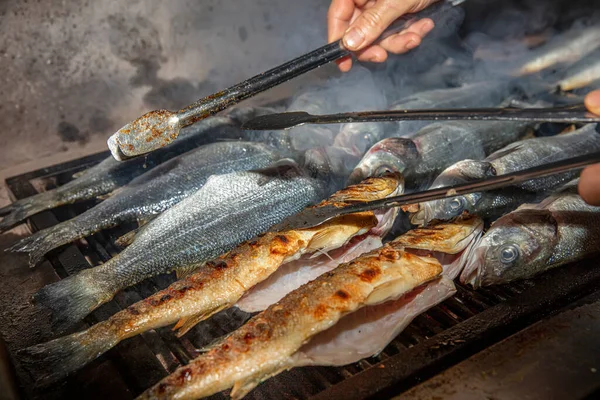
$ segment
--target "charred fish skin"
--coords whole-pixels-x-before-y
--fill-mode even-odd
[[[450,167],[439,175],[431,186],[435,188],[482,179],[486,177],[500,175],[572,157],[600,151],[600,135],[597,124],[590,124],[576,131],[551,137],[535,138],[513,143],[492,154],[483,161],[463,160]],[[578,172],[568,172],[523,182],[505,190],[486,193],[477,193],[420,204],[419,209],[412,217],[413,223],[423,224],[435,219],[449,220],[466,211],[480,215],[497,215],[498,207],[503,211],[509,211],[525,201],[533,201],[574,178]]]
[[[577,193],[576,184],[572,184],[538,204],[525,205],[497,220],[479,242],[471,254],[470,260],[465,267],[461,277],[461,282],[470,284],[476,287],[507,283],[516,280],[528,279],[542,272],[595,255],[599,253],[598,238],[600,231],[600,207],[591,206],[584,202]]]
[[[353,172],[349,181],[353,182],[369,176],[377,176],[388,171],[400,172],[403,176],[408,190],[418,190],[428,187],[437,175],[446,168],[456,162],[466,158],[481,159],[492,152],[522,138],[531,129],[531,124],[519,122],[491,122],[458,121],[445,123],[434,123],[423,128],[412,138],[388,138],[381,141],[371,148],[363,158]]]
[[[173,398],[188,399],[205,397],[233,386],[231,398],[240,399],[263,381],[293,366],[293,354],[313,336],[333,326],[345,315],[369,304],[378,304],[390,299],[397,298],[413,289],[438,277],[442,269],[437,261],[430,257],[418,257],[387,245],[321,276],[289,294],[281,300],[253,318],[242,327],[214,346],[207,352],[172,374],[141,395],[139,399],[158,399]]]
[[[324,182],[310,177],[291,160],[282,160],[265,169],[212,176],[201,189],[165,212],[148,224],[136,238],[133,244],[103,265],[86,270],[43,288],[35,295],[35,299],[52,310],[56,328],[62,330],[77,322],[90,312],[113,297],[116,292],[152,276],[201,264],[231,249],[238,244],[255,236],[303,208],[320,200],[326,196],[328,188]],[[231,231],[231,226],[236,226],[236,230]]]
[[[268,146],[258,143],[230,141],[208,144],[169,160],[135,179],[117,193],[97,206],[70,220],[35,233],[12,246],[9,250],[17,252],[28,252],[30,256],[30,265],[35,265],[49,251],[62,245],[104,229],[110,228],[126,221],[143,220],[153,217],[171,207],[201,188],[209,177],[214,174],[222,174],[266,167],[279,158],[278,152]]]
[[[228,118],[214,117],[205,120],[195,126],[183,131],[178,141],[172,145],[153,152],[143,157],[136,158],[123,162],[116,161],[111,155],[99,164],[85,171],[83,175],[55,189],[27,198],[19,200],[1,209],[0,214],[3,218],[0,222],[0,232],[10,228],[32,215],[58,206],[95,198],[111,192],[150,170],[161,163],[192,149],[215,140],[216,137],[236,138],[240,137],[241,131],[233,125],[232,120]]]
[[[381,224],[372,211],[337,218],[319,227],[294,231],[268,232],[244,243],[217,258],[202,265],[187,277],[174,283],[168,288],[131,306],[87,330],[27,349],[22,353],[25,364],[29,361],[33,368],[47,380],[54,381],[83,366],[124,339],[151,329],[171,324],[179,321],[176,327],[181,335],[197,323],[222,309],[233,306],[247,290],[269,277],[282,263],[299,257],[303,254],[329,250],[340,247],[356,236],[362,235]],[[397,176],[370,179],[358,185],[339,191],[315,207],[336,204],[344,205],[362,201],[373,200],[395,195],[402,191],[402,183]]]

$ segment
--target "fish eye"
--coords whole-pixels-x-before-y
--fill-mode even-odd
[[[377,169],[375,172],[375,176],[380,176],[394,172],[393,171],[393,169],[391,167],[387,166],[384,165],[377,168]]]
[[[514,262],[518,258],[520,254],[519,250],[517,246],[510,244],[512,245],[507,245],[502,247],[500,250],[500,261],[505,264],[508,264]]]
[[[455,213],[459,213],[463,211],[465,205],[465,201],[463,197],[457,197],[449,201],[448,206],[451,212]]]

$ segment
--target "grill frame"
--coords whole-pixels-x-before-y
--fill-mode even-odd
[[[592,268],[598,260],[592,259],[548,272],[533,280],[474,291],[459,284],[457,295],[418,317],[380,355],[343,367],[309,367],[293,369],[267,381],[249,394],[250,399],[290,398],[339,399],[356,399],[389,397],[397,394],[546,317],[556,314],[563,308],[592,293],[600,291],[600,268]],[[245,312],[222,312],[193,330],[181,340],[175,338],[169,327],[151,331],[125,341],[62,383],[44,388],[35,388],[33,378],[20,367],[13,348],[8,349],[16,370],[22,398],[69,398],[84,395],[88,398],[101,398],[130,399],[191,358],[198,348],[239,325],[249,317]],[[48,254],[49,265],[37,267],[52,268],[58,279],[87,267],[86,254],[96,266],[99,261],[105,261],[119,251],[113,240],[132,226],[124,226],[95,234],[86,239],[87,246],[71,243]],[[37,193],[33,181],[40,180],[47,183],[53,178],[62,184],[74,173],[94,165],[109,155],[107,151],[20,175],[5,180],[11,196],[17,200]],[[127,289],[93,313],[78,329],[109,316],[172,282],[173,276],[159,276]],[[77,215],[96,203],[92,201],[65,206],[33,216],[28,221],[32,231],[43,229]],[[227,398],[225,394],[216,394],[213,399]]]

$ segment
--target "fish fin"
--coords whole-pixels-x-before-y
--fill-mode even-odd
[[[298,165],[294,160],[288,158],[284,158],[274,162],[267,167],[261,169],[253,170],[260,173],[263,175],[257,184],[260,186],[263,186],[270,182],[273,179],[285,177],[296,176],[301,173],[300,167]]]
[[[203,353],[204,353],[208,352],[218,347],[234,333],[236,332],[234,331],[219,337],[211,341],[211,342],[196,351]]]
[[[76,179],[80,178],[86,174],[89,170],[90,169],[84,169],[84,170],[77,172],[73,174],[72,175],[72,179]]]
[[[0,214],[3,218],[0,222],[0,233],[13,227],[31,216],[48,209],[53,208],[61,204],[62,204],[56,192],[52,191],[46,191],[27,198],[16,201],[4,207],[0,208]]]
[[[239,380],[235,382],[230,393],[231,400],[238,400],[244,397],[261,383],[285,371],[292,366],[286,365],[285,366],[277,369],[265,375],[261,374],[255,374],[248,377],[244,379]]]
[[[106,194],[102,194],[95,197],[100,200],[105,200],[113,196],[122,190],[122,188],[118,188]]]
[[[48,342],[35,345],[21,350],[17,352],[17,357],[21,364],[36,378],[36,383],[44,385],[52,383],[62,379],[86,365],[116,345],[119,341],[118,334],[104,327],[101,323],[87,330],[58,338]],[[99,326],[103,334],[97,334]]]
[[[136,236],[139,228],[138,228],[126,233],[115,240],[115,244],[121,248],[124,248],[132,244],[135,239]]]
[[[203,312],[187,317],[181,318],[172,329],[176,331],[176,337],[181,337],[184,335],[197,324],[209,318],[213,315],[229,307],[229,304],[225,304],[216,307],[210,310]]]
[[[179,280],[184,279],[193,273],[204,264],[190,264],[192,265],[188,265],[181,267],[180,267],[175,270],[176,278]]]
[[[68,277],[57,282],[46,286],[39,290],[34,296],[34,302],[52,310],[52,325],[55,332],[63,332],[79,322],[93,310],[106,301],[108,296],[96,282],[92,279],[93,275],[89,273],[90,269]]]
[[[515,142],[515,143],[510,144],[503,148],[493,153],[485,159],[487,160],[485,161],[493,161],[515,152],[521,149],[523,145],[519,142]]]

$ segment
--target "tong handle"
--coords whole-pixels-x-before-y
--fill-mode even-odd
[[[239,102],[328,63],[351,54],[343,45],[341,40],[323,46],[299,57],[215,94],[203,98],[176,113],[182,126],[187,126],[227,108]],[[418,19],[427,18],[435,18],[454,6],[463,2],[465,0],[443,0],[418,13],[408,15],[396,21],[377,40],[381,40],[405,29]]]

